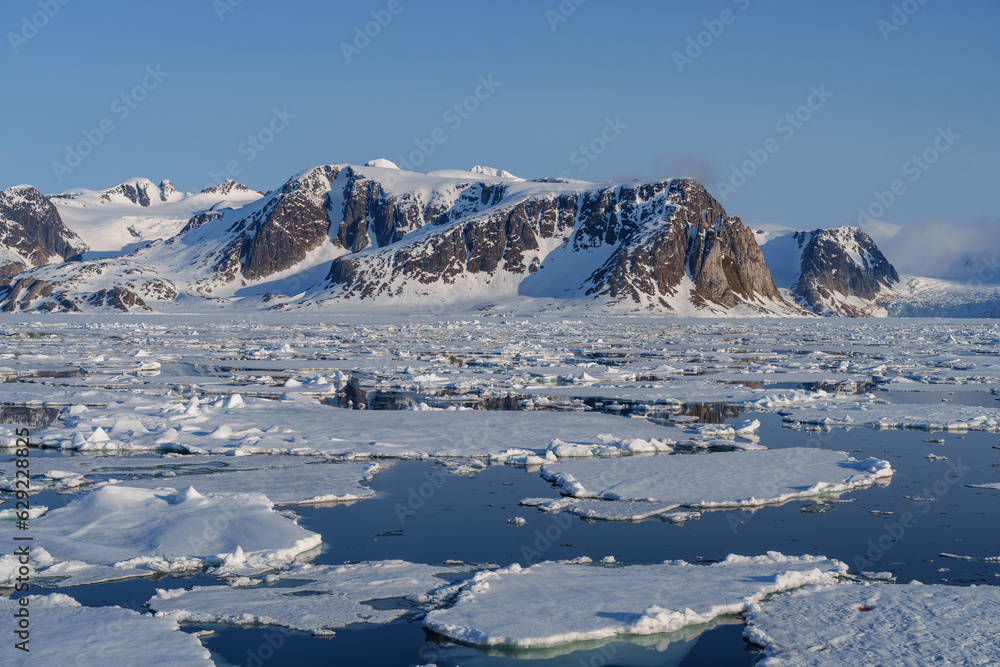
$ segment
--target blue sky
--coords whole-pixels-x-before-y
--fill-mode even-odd
[[[0,151],[0,188],[28,182],[46,192],[109,187],[130,177],[169,178],[182,190],[197,190],[227,174],[260,190],[272,189],[303,168],[324,163],[360,163],[376,157],[421,162],[419,171],[489,164],[528,178],[561,174],[588,180],[694,176],[745,222],[773,222],[804,229],[856,223],[860,208],[893,223],[993,221],[999,219],[996,191],[1000,96],[1000,2],[993,0],[843,0],[839,2],[724,0],[694,3],[515,0],[502,3],[402,0],[337,3],[306,0],[183,0],[167,3],[61,0],[6,0],[0,21],[5,37],[0,53],[6,88]],[[375,37],[354,40],[365,27]]]

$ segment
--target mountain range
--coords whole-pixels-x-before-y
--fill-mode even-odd
[[[132,179],[107,190],[72,190],[47,197],[29,185],[0,191],[0,307],[4,311],[194,311],[233,308],[316,311],[499,310],[505,312],[611,312],[693,316],[781,317],[814,315],[885,316],[904,291],[900,276],[869,236],[859,229],[755,231],[727,213],[699,182],[684,178],[647,182],[594,183],[556,178],[525,180],[499,169],[478,166],[468,171],[407,172],[382,159],[363,166],[327,165],[304,170],[265,195],[233,181],[195,193],[181,193],[167,180]]]

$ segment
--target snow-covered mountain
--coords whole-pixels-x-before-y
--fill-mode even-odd
[[[858,228],[840,227],[810,231],[772,230],[759,230],[755,233],[775,282],[798,302],[816,313],[857,317],[872,316],[885,316],[887,312],[883,304],[895,296],[895,287],[899,282],[899,275],[868,234]]]
[[[789,315],[803,312],[780,297],[751,231],[725,212],[698,182],[687,179],[609,184],[520,180],[500,170],[453,171],[424,174],[403,171],[384,160],[369,166],[331,165],[305,170],[268,195],[234,210],[218,207],[191,217],[177,234],[121,257],[44,267],[27,272],[0,299],[19,309],[86,309],[90,307],[168,307],[171,301],[215,303],[222,298],[260,307],[338,308],[363,302],[397,309],[424,303],[479,307],[534,299],[553,308],[565,305],[683,315]],[[166,204],[178,195],[148,182],[134,181],[107,195],[124,206],[152,208],[157,197]]]
[[[646,183],[613,184],[532,182],[501,176],[456,181],[451,171],[447,176],[406,174],[407,183],[394,181],[395,173],[361,173],[349,168],[351,181],[340,234],[352,252],[335,259],[322,289],[309,294],[314,299],[372,299],[390,302],[480,302],[521,296],[556,300],[595,299],[608,306],[690,315],[731,313],[790,313],[796,311],[778,295],[751,232],[724,211],[699,183],[686,179]]]
[[[5,282],[15,275],[27,269],[55,262],[61,262],[86,251],[87,247],[83,240],[64,225],[56,209],[45,196],[32,186],[22,185],[0,191],[0,283]]]
[[[230,207],[235,209],[260,197],[261,193],[230,180],[194,194],[179,192],[168,179],[157,185],[145,178],[134,178],[106,190],[75,189],[49,196],[63,222],[86,242],[94,253],[93,257],[114,255],[133,250],[153,240],[169,238],[179,232],[196,212]]]

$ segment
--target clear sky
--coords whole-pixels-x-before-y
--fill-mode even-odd
[[[166,3],[65,0],[5,0],[0,21],[5,37],[0,51],[5,91],[0,139],[0,188],[27,182],[50,194],[75,187],[106,188],[132,177],[169,178],[182,190],[195,191],[227,175],[261,190],[273,189],[306,167],[384,157],[426,170],[491,165],[528,178],[560,174],[591,181],[696,176],[744,222],[772,222],[802,229],[856,223],[860,208],[893,223],[996,221],[1000,216],[996,184],[1000,151],[1000,3],[995,0],[714,0],[702,2],[567,0],[450,1],[182,0]]]

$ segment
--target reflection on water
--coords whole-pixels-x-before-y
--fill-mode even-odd
[[[456,644],[425,630],[417,618],[386,625],[354,625],[338,630],[332,637],[320,638],[304,633],[276,627],[235,627],[205,624],[181,626],[189,632],[212,631],[203,641],[219,665],[317,664],[354,665],[415,665],[434,664],[440,667],[497,667],[515,666],[576,667],[595,665],[627,665],[631,667],[681,667],[751,666],[760,656],[759,650],[742,639],[743,624],[741,617],[725,616],[703,625],[693,626],[671,633],[575,643],[543,649],[514,649],[499,647],[473,647]]]

